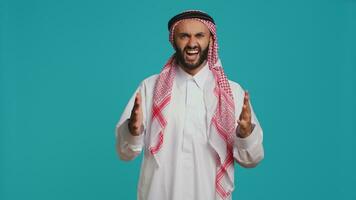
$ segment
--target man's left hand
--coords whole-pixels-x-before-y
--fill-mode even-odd
[[[244,100],[242,110],[238,120],[237,121],[239,130],[238,132],[238,136],[242,138],[244,138],[250,135],[252,131],[251,114],[251,110],[249,101],[250,99],[249,94],[246,90],[244,94]]]

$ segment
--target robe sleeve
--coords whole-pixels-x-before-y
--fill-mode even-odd
[[[248,136],[244,138],[239,137],[239,126],[237,126],[234,141],[233,154],[235,161],[243,167],[247,168],[251,168],[256,166],[264,157],[263,138],[263,131],[257,118],[254,112],[250,101],[251,113],[251,120],[253,128],[252,133]],[[240,93],[241,96],[244,93]]]
[[[116,150],[121,160],[125,160],[127,161],[132,160],[138,156],[141,152],[143,148],[144,144],[144,135],[146,128],[146,119],[146,115],[145,100],[146,95],[144,89],[144,85],[145,84],[141,83],[132,96],[125,108],[118,123],[117,124],[115,130],[116,146]],[[142,99],[143,118],[143,122],[142,133],[138,136],[133,136],[130,132],[128,128],[128,124],[132,109],[134,105],[135,96],[138,91],[140,91]]]

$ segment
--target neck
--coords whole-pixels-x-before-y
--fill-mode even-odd
[[[179,62],[179,65],[184,71],[193,76],[195,75],[206,65],[207,61],[206,59],[201,65],[196,68],[193,69],[189,68],[186,67]]]

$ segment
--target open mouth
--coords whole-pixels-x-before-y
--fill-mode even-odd
[[[188,61],[194,61],[198,58],[199,52],[199,50],[186,50],[185,53],[186,57]]]

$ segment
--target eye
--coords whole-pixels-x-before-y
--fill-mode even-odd
[[[184,39],[188,38],[188,35],[187,34],[183,34],[179,36],[181,37],[179,38]]]
[[[203,33],[199,33],[195,36],[198,38],[203,38],[204,36],[204,34]]]

